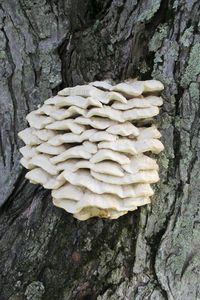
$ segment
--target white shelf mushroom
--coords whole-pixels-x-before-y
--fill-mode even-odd
[[[17,134],[26,144],[19,150],[23,156],[20,161],[23,166],[29,170],[25,176],[31,183],[40,184],[45,188],[52,190],[53,204],[64,209],[78,219],[83,220],[96,216],[104,218],[116,219],[130,211],[134,211],[140,206],[150,203],[150,198],[154,193],[150,184],[159,181],[158,166],[155,159],[150,157],[149,152],[157,154],[165,148],[158,139],[162,136],[156,127],[152,122],[152,118],[159,113],[159,108],[164,100],[157,94],[164,88],[162,83],[156,80],[139,81],[135,80],[129,80],[112,86],[111,81],[96,81],[85,85],[66,88],[59,92],[57,96],[47,99],[41,107],[28,114],[26,118],[30,126]]]

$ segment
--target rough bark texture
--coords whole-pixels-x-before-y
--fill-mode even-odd
[[[0,213],[0,300],[43,299],[83,299],[114,300],[119,299],[162,300],[166,299],[187,300],[200,299],[199,279],[200,275],[200,215],[199,210],[200,184],[200,121],[199,83],[200,79],[200,2],[196,0],[105,0],[0,0],[0,104],[0,153],[0,201],[2,205]],[[164,103],[160,116],[157,120],[163,135],[165,150],[159,158],[161,181],[155,186],[156,192],[151,204],[114,221],[104,220],[95,218],[84,222],[77,221],[70,215],[52,205],[50,192],[29,183],[24,178],[25,171],[19,164],[19,149],[21,145],[16,133],[26,127],[25,115],[53,93],[66,86],[80,84],[86,81],[109,78],[120,80],[137,76],[141,79],[155,78],[160,80],[165,84]]]

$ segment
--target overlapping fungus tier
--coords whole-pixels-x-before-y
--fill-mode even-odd
[[[149,156],[150,152],[157,154],[165,148],[159,140],[161,135],[157,129],[152,123],[152,118],[158,114],[163,101],[159,94],[163,87],[162,83],[156,80],[138,81],[131,80],[114,85],[107,81],[98,81],[85,85],[66,88],[60,91],[57,96],[47,99],[41,107],[26,116],[29,126],[18,134],[25,144],[20,150],[23,156],[20,163],[29,170],[25,176],[31,183],[40,184],[46,188],[52,190],[53,203],[71,213],[79,220],[85,220],[93,216],[114,219],[136,209],[140,206],[150,203],[150,196],[154,194],[150,184],[159,181],[158,166],[155,159]]]

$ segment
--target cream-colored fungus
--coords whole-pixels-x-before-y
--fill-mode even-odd
[[[115,219],[140,206],[150,203],[150,198],[154,193],[150,184],[159,181],[158,166],[155,159],[150,156],[150,152],[157,154],[165,148],[158,139],[162,136],[151,119],[159,113],[159,108],[164,100],[159,96],[159,92],[164,88],[162,83],[156,80],[137,81],[129,79],[122,83],[114,85],[109,81],[96,81],[85,85],[65,88],[59,92],[57,96],[47,99],[41,107],[28,114],[26,118],[30,127],[19,132],[18,136],[26,144],[19,150],[23,156],[20,161],[23,166],[29,170],[25,176],[31,183],[40,184],[46,188],[52,190],[53,204],[71,213],[79,220],[85,220],[95,216],[106,218]]]

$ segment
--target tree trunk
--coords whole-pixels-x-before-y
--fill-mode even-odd
[[[0,219],[0,300],[43,299],[48,300],[95,299],[102,300],[135,299],[162,300],[166,299],[187,300],[200,299],[199,279],[200,275],[200,215],[199,210],[200,184],[200,120],[199,84],[200,78],[200,2],[196,0],[105,0],[0,0],[0,101],[1,105],[0,158],[0,200],[1,204]],[[165,150],[160,156],[160,182],[154,186],[156,192],[151,204],[112,221],[94,218],[83,222],[75,220],[72,216],[61,209],[54,207],[51,200],[50,192],[36,185],[32,185],[24,178],[25,172],[19,163],[19,147],[23,144],[18,140],[17,132],[26,127],[25,115],[39,104],[65,86],[72,86],[95,80],[110,78],[121,81],[128,77],[143,79],[155,78],[162,81],[166,87],[163,93],[164,104],[157,122],[162,133]]]

